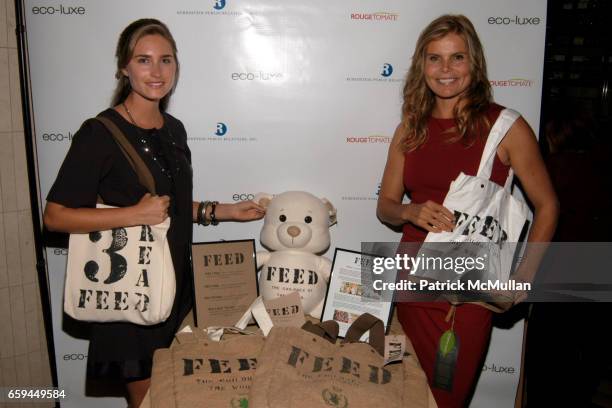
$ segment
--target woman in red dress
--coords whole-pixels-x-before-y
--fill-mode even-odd
[[[482,46],[471,22],[462,15],[444,15],[431,22],[422,32],[417,42],[403,92],[402,119],[395,132],[389,151],[378,202],[377,215],[385,223],[403,227],[402,242],[422,242],[429,232],[452,231],[455,221],[453,213],[442,205],[450,184],[461,173],[476,175],[488,133],[503,107],[493,103]],[[397,302],[398,319],[411,340],[426,374],[439,407],[463,407],[468,403],[484,359],[491,331],[491,311],[474,304],[461,304],[456,307],[453,330],[458,340],[457,357],[450,386],[446,389],[436,388],[433,379],[439,340],[442,334],[452,327],[446,318],[451,307],[449,302]],[[497,149],[491,180],[503,186],[510,167],[514,171],[534,209],[534,218],[528,238],[528,242],[549,242],[554,232],[558,211],[557,199],[541,157],[535,135],[522,116],[513,125]],[[515,277],[531,283],[541,254],[528,252]],[[406,192],[412,200],[407,204],[401,203]],[[523,295],[515,299],[516,304],[524,299]]]

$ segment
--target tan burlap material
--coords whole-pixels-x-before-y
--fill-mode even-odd
[[[415,373],[412,377],[414,379],[405,382],[406,389],[404,395],[406,398],[405,405],[390,405],[396,406],[438,408],[431,392],[426,382],[424,383],[420,380],[423,376],[412,345],[408,338],[407,351],[409,355],[405,357],[403,363],[399,364],[391,364],[384,367],[395,377],[406,377],[411,378],[410,373]],[[140,408],[167,407],[171,408],[182,407],[175,402],[173,393],[163,392],[164,389],[169,390],[173,385],[173,380],[169,381],[169,375],[165,375],[166,372],[170,372],[171,368],[164,368],[163,365],[168,366],[169,358],[162,355],[169,352],[167,350],[156,353],[156,361],[154,365],[151,390],[147,394]],[[352,407],[364,407],[379,406],[380,401],[374,396],[370,395],[368,399],[361,401],[349,394],[349,400],[347,400],[347,408]],[[403,331],[394,312],[389,334],[403,334]],[[196,337],[192,335],[179,334],[172,348],[179,344],[196,341]],[[333,407],[336,406],[340,407],[343,400],[339,397],[335,399],[328,393],[328,398],[332,405],[312,405],[317,406]],[[239,337],[245,337],[242,335],[225,334],[224,340]],[[419,390],[424,387],[426,391],[425,405],[422,404],[422,391]],[[371,348],[365,344],[360,348],[371,354]],[[206,404],[205,400],[201,400],[197,406],[215,406]],[[306,318],[313,323],[318,323],[317,319]],[[329,342],[326,340],[320,339],[320,343]],[[254,407],[253,402],[250,401],[249,407]],[[412,397],[408,394],[415,394],[418,398]],[[238,400],[238,403],[242,402],[244,405],[244,400]],[[256,328],[255,326],[249,326],[249,329]],[[155,404],[151,403],[153,399],[157,402]],[[229,405],[223,405],[231,407],[232,400]],[[418,399],[421,405],[416,404]],[[309,406],[305,404],[296,406]],[[339,403],[334,405],[334,400]],[[417,389],[416,393],[411,390]],[[232,402],[236,403],[235,398]],[[372,399],[376,402],[371,403]],[[235,405],[237,408],[241,405]],[[265,394],[261,397],[265,398]],[[267,405],[271,407],[275,405]]]
[[[402,407],[414,408],[429,407],[429,391],[425,374],[417,365],[407,361],[385,366],[383,358],[369,343],[334,343],[301,329],[290,327],[274,327],[269,334],[258,360],[258,366],[252,386],[249,401],[249,408],[281,408],[294,407],[298,408],[335,407],[343,408],[380,406],[385,408]],[[380,336],[373,336],[370,331],[370,338]]]
[[[177,340],[170,349],[160,349],[155,351],[150,391],[150,408],[237,407],[235,408],[249,407],[248,396],[259,355],[264,343],[264,338],[259,335],[238,335],[225,337],[219,342],[211,341],[200,331],[192,334],[181,333],[177,335]]]

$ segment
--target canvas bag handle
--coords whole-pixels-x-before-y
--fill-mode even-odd
[[[359,342],[362,335],[368,331],[370,332],[369,339],[369,344],[382,356],[384,356],[385,344],[385,338],[384,325],[382,321],[369,313],[364,313],[354,321],[348,329],[343,343],[352,343]]]
[[[519,117],[522,116],[517,111],[506,108],[501,111],[496,121],[492,127],[488,136],[481,158],[477,174],[478,177],[489,179],[491,178],[494,160],[496,155],[498,146],[506,135],[508,131]],[[512,184],[514,173],[510,167],[504,187],[504,189],[509,190]]]
[[[111,119],[102,116],[98,116],[92,120],[96,120],[102,124],[110,133],[131,166],[137,175],[140,184],[144,186],[148,190],[151,195],[156,195],[156,188],[154,179],[148,167],[121,130],[119,128]]]
[[[337,322],[332,320],[322,322],[314,324],[308,320],[301,328],[306,331],[316,335],[332,343],[336,342],[339,331],[339,326]]]

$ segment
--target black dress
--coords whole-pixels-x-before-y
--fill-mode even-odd
[[[176,275],[176,295],[172,311],[166,322],[153,326],[142,326],[129,323],[91,323],[87,373],[90,378],[109,378],[127,381],[150,377],[153,353],[155,349],[169,346],[178,327],[192,306],[192,277],[190,259],[190,248],[192,237],[192,173],[190,152],[186,142],[186,132],[181,122],[168,114],[164,114],[164,126],[160,129],[142,129],[127,121],[112,108],[100,113],[115,122],[134,146],[149,168],[155,180],[158,195],[169,195],[171,199],[169,212],[171,223],[167,236]],[[110,134],[100,122],[87,121],[75,135],[55,182],[46,199],[71,208],[94,207],[99,193],[105,204],[121,207],[135,205],[147,191],[139,182],[136,174]]]

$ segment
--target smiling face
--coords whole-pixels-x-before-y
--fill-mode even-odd
[[[172,46],[169,41],[160,35],[154,34],[144,36],[138,40],[134,47],[131,58],[125,68],[122,69],[122,73],[129,78],[131,88],[134,97],[140,97],[150,101],[159,101],[171,91],[175,81],[177,65]]]
[[[471,66],[468,48],[462,36],[452,33],[450,33],[439,39],[431,41],[425,48],[425,57],[424,68],[425,80],[430,90],[434,93],[437,102],[449,102],[453,104],[457,103],[462,94],[467,90],[471,82]]]

